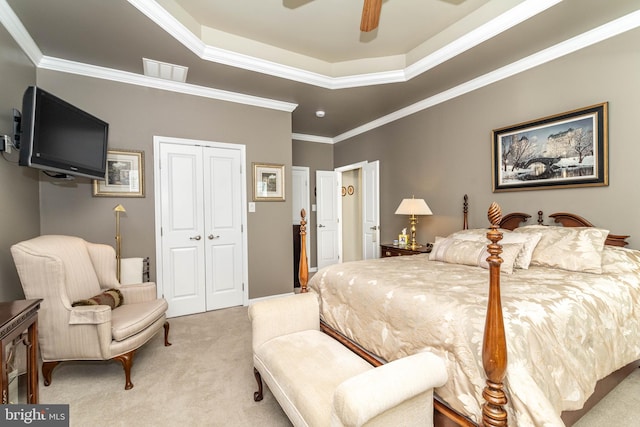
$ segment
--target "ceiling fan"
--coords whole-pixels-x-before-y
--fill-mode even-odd
[[[364,0],[360,29],[361,31],[366,32],[372,31],[378,27],[381,12],[382,0]]]

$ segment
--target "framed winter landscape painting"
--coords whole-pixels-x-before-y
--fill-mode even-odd
[[[608,186],[608,153],[607,102],[596,105],[547,117],[532,121],[499,129],[493,131],[492,155],[493,171],[493,192],[588,186]]]

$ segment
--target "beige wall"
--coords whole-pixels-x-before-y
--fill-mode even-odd
[[[22,290],[10,252],[10,246],[20,241],[39,235],[39,223],[38,174],[33,170],[17,166],[18,152],[14,150],[11,154],[3,153],[0,159],[0,301],[6,301],[25,298]],[[35,68],[4,28],[0,25],[0,135],[12,134],[12,108],[22,110],[22,95],[27,86],[35,83],[36,77]]]
[[[94,242],[114,244],[115,222],[113,207],[122,202],[127,211],[121,218],[122,249],[123,257],[138,256],[151,256],[152,280],[157,266],[155,258],[154,219],[153,135],[205,140],[246,145],[247,197],[251,199],[252,162],[278,163],[285,164],[286,173],[290,176],[291,158],[291,117],[289,113],[216,100],[45,70],[38,70],[37,79],[39,86],[110,123],[109,148],[143,150],[145,155],[145,198],[92,198],[91,181],[80,177],[71,183],[56,184],[44,176],[40,182],[41,230],[43,234],[74,234]],[[290,216],[291,208],[291,188],[286,188],[286,202],[257,202],[255,213],[248,213],[249,298],[293,292]]]
[[[573,211],[614,232],[632,234],[631,247],[640,248],[640,201],[635,192],[637,185],[636,164],[640,154],[636,121],[640,114],[640,84],[640,52],[636,47],[640,29],[627,33],[333,146],[290,140],[291,116],[287,113],[49,71],[36,70],[2,27],[0,31],[0,134],[11,132],[10,108],[21,108],[21,97],[26,86],[36,82],[44,88],[110,122],[110,147],[145,150],[146,199],[92,198],[90,180],[78,179],[74,183],[54,184],[34,170],[15,166],[16,154],[7,155],[0,165],[0,214],[0,301],[23,297],[8,249],[13,243],[43,233],[77,234],[92,241],[113,244],[114,226],[113,206],[122,202],[128,211],[122,220],[123,256],[155,255],[154,238],[152,136],[159,135],[245,144],[247,148],[247,189],[250,198],[251,162],[285,163],[289,177],[291,164],[311,167],[311,188],[315,188],[315,170],[327,170],[365,160],[380,160],[381,224],[382,241],[391,241],[408,222],[393,213],[402,198],[412,195],[425,198],[435,215],[419,219],[418,240],[425,241],[460,228],[462,195],[470,194],[470,226],[486,226],[486,207],[496,199],[506,212]],[[491,130],[501,127],[605,101],[609,101],[609,148],[610,186],[606,187],[491,193]],[[287,187],[287,202],[257,202],[256,213],[248,213],[249,267],[250,299],[291,291],[290,191]],[[315,265],[315,228],[311,228],[311,266]],[[317,203],[312,191],[311,204]]]
[[[462,227],[462,198],[466,192],[470,198],[470,226],[477,227],[487,226],[486,211],[492,200],[500,203],[504,212],[521,211],[534,215],[541,209],[546,215],[563,211],[574,212],[615,233],[631,234],[630,247],[640,248],[640,198],[638,194],[638,163],[640,156],[638,121],[640,114],[640,52],[638,45],[640,30],[637,29],[499,82],[335,145],[334,150],[334,166],[338,167],[364,160],[380,160],[381,222],[381,239],[389,242],[408,222],[393,213],[403,197],[424,197],[435,215],[420,218],[417,234],[420,241],[432,241],[435,235],[447,234]],[[601,187],[492,193],[491,172],[491,130],[599,103],[609,101],[609,186]]]
[[[333,145],[328,144],[293,140],[292,163],[295,166],[304,166],[309,167],[310,181],[309,185],[310,191],[310,202],[312,205],[317,203],[315,194],[316,182],[316,170],[330,171],[334,169],[333,162]],[[310,225],[308,228],[310,243],[309,267],[317,267],[316,224],[316,212],[312,210],[309,215]]]

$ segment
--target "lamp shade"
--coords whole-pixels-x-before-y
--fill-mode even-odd
[[[402,201],[395,212],[395,214],[410,215],[432,215],[432,212],[426,203],[424,199],[407,198],[402,200]]]

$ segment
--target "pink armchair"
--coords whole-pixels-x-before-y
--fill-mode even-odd
[[[165,346],[169,346],[168,338],[169,328],[165,313],[168,307],[166,300],[157,297],[155,282],[121,286],[116,277],[116,258],[114,249],[109,245],[89,243],[78,237],[54,235],[44,235],[13,245],[11,250],[26,299],[43,298],[39,312],[38,331],[39,346],[43,363],[42,370],[45,386],[50,384],[53,369],[62,361],[81,360],[117,360],[122,364],[126,377],[125,390],[133,388],[130,374],[135,351],[149,340],[163,327]],[[107,305],[71,306],[76,301],[89,299],[111,288],[118,288],[123,296],[123,304],[113,309]]]

